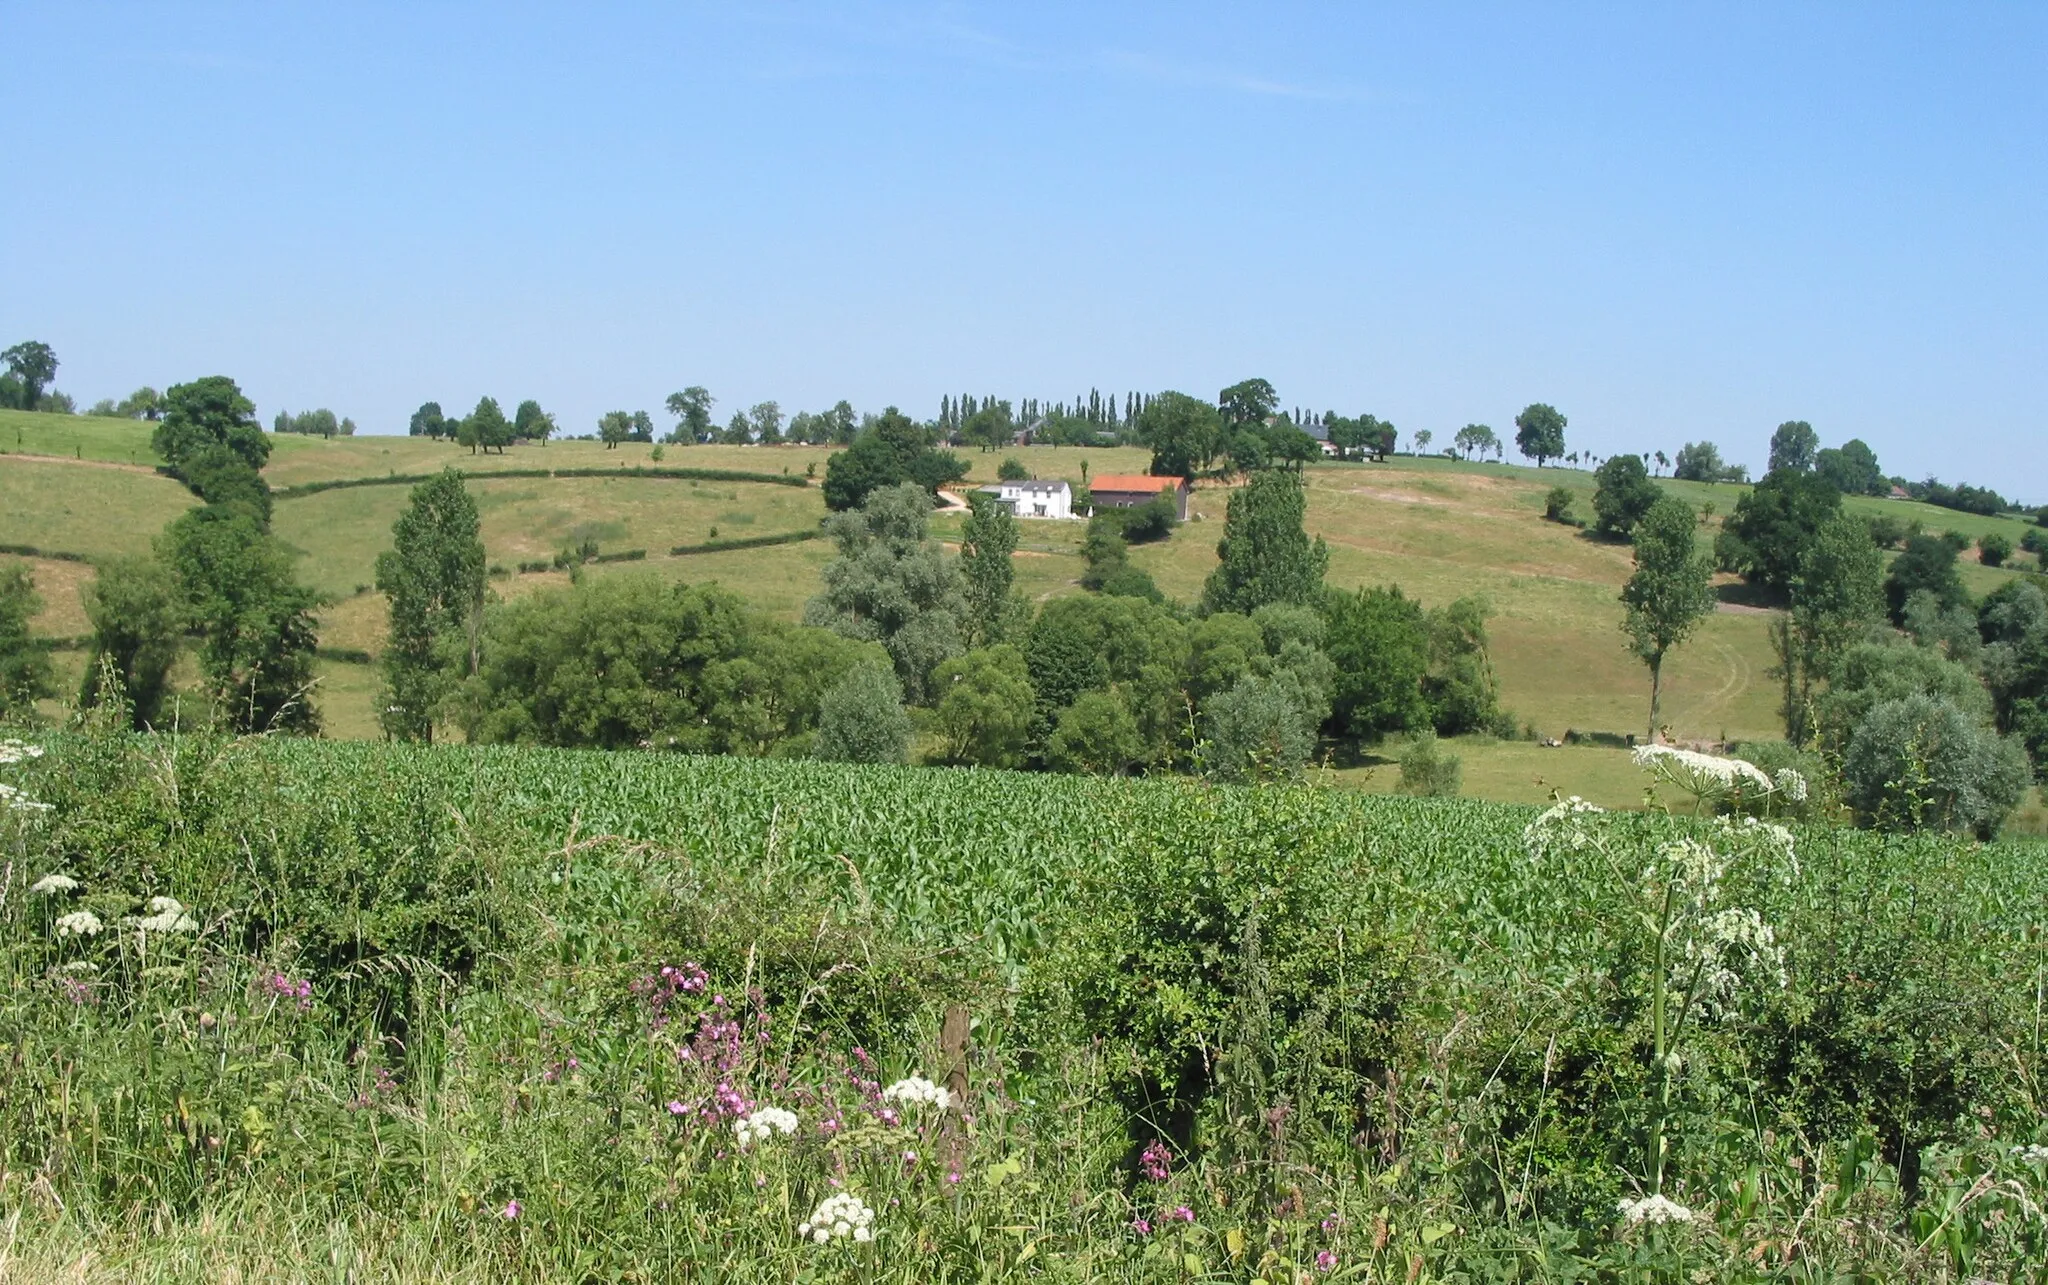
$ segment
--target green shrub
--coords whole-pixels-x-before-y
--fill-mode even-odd
[[[1399,758],[1399,788],[1401,793],[1425,797],[1454,797],[1461,789],[1462,770],[1460,757],[1445,750],[1433,732],[1423,732],[1405,747]]]
[[[1998,533],[1988,533],[1978,538],[1977,545],[1981,565],[1995,567],[2003,565],[2013,552],[2013,542],[2007,537]]]
[[[1985,837],[1995,833],[2032,780],[2032,770],[2024,750],[1943,697],[1916,694],[1876,704],[1857,726],[1844,757],[1842,771],[1847,800],[1865,823],[1896,831],[1929,828],[1971,831]]]
[[[1580,524],[1571,511],[1575,498],[1574,493],[1567,487],[1560,485],[1551,487],[1546,495],[1544,515],[1547,520],[1575,526]]]

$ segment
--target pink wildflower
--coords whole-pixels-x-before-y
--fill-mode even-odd
[[[516,1198],[508,1202],[501,1213],[501,1217],[508,1221],[515,1220],[521,1216],[523,1206]]]
[[[1328,1249],[1323,1249],[1317,1253],[1314,1261],[1316,1269],[1321,1272],[1327,1272],[1333,1270],[1337,1265],[1338,1260],[1334,1252]]]

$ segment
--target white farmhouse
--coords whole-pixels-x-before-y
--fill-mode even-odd
[[[993,494],[1019,518],[1054,519],[1072,518],[1072,490],[1064,480],[1032,480],[1004,481],[978,488],[984,492]]]

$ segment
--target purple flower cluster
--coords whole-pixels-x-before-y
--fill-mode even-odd
[[[1173,1156],[1170,1150],[1163,1142],[1154,1140],[1145,1147],[1139,1158],[1138,1169],[1141,1176],[1149,1182],[1164,1183],[1169,1179],[1169,1165]]]
[[[665,964],[658,971],[635,979],[628,988],[649,1007],[653,1014],[653,1029],[660,1030],[669,1022],[666,1010],[670,1002],[681,996],[701,995],[708,987],[708,975],[702,967],[695,964],[679,966]]]
[[[374,1072],[374,1081],[369,1088],[359,1093],[346,1104],[348,1110],[361,1110],[374,1106],[378,1098],[390,1095],[396,1091],[397,1085],[387,1069],[379,1065]]]
[[[292,979],[280,971],[264,978],[260,984],[261,992],[272,999],[296,1001],[298,1012],[310,1011],[312,1004],[312,987],[309,979]]]

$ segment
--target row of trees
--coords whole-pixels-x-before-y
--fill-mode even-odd
[[[427,437],[434,440],[450,439],[476,453],[495,451],[502,453],[506,447],[517,442],[535,442],[543,444],[558,431],[555,418],[532,399],[522,401],[511,418],[506,418],[499,401],[484,395],[466,417],[450,419],[436,401],[424,402],[409,419],[408,435]]]

